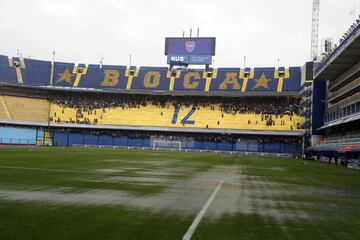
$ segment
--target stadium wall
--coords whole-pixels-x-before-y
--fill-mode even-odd
[[[147,148],[153,148],[152,144],[151,137],[116,136],[103,134],[93,134],[85,132],[80,133],[76,132],[58,131],[54,131],[53,136],[53,145],[62,147],[83,145],[102,146],[136,147]],[[229,151],[242,152],[276,153],[285,154],[292,154],[297,155],[301,154],[302,148],[301,144],[273,143],[254,143],[253,141],[245,142],[247,141],[237,142],[211,141],[207,140],[202,141],[196,140],[191,140],[182,144],[182,149],[195,150]]]
[[[34,128],[29,128],[7,127],[0,127],[0,144],[13,145],[35,145],[39,142],[37,141],[42,139],[44,135],[44,131]]]

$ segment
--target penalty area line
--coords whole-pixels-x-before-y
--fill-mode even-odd
[[[183,237],[182,240],[190,240],[197,227],[200,222],[211,204],[214,199],[216,195],[220,189],[223,183],[223,180],[219,182],[219,183],[209,198],[203,206],[202,208],[196,217],[187,231]]]

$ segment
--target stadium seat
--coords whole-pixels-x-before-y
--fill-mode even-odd
[[[44,99],[23,97],[13,96],[0,95],[0,118],[3,120],[31,121],[36,122],[47,122],[48,120],[49,108],[49,104],[48,100]]]

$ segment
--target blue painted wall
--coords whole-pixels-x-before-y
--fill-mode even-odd
[[[326,88],[326,81],[322,80],[314,80],[313,83],[313,98],[312,105],[313,109],[312,114],[312,127],[311,125],[312,130],[312,134],[319,135],[321,135],[325,132],[322,130],[316,130],[325,124],[324,123],[325,108]]]
[[[26,144],[35,145],[36,143],[37,138],[41,139],[43,135],[43,131],[29,128],[24,128],[4,127],[0,127],[0,143],[3,144]]]
[[[262,144],[258,143],[244,142],[231,143],[227,142],[203,141],[190,141],[182,145],[182,149],[188,149],[228,151],[251,152],[285,153],[293,154],[297,154],[301,153],[301,144],[270,143]],[[96,135],[78,133],[74,133],[54,132],[54,146],[70,146],[78,144],[97,145],[139,147],[152,147],[149,137],[140,138],[124,136]]]

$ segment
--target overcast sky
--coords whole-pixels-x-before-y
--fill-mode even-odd
[[[182,36],[183,29],[189,35],[189,29],[200,27],[200,37],[217,37],[216,48],[215,67],[243,67],[243,56],[247,55],[247,66],[276,66],[279,57],[281,66],[300,66],[310,58],[311,16],[312,0],[181,0],[177,1],[165,0],[0,0],[0,55],[16,56],[17,48],[26,57],[30,56],[34,59],[51,60],[52,51],[56,50],[56,60],[80,63],[98,63],[103,56],[105,64],[127,65],[131,53],[133,66],[165,66],[164,45],[165,37]],[[355,6],[356,0],[322,0],[320,12],[320,40],[329,37],[339,38],[354,20],[350,13],[354,7],[359,15],[360,2]]]

